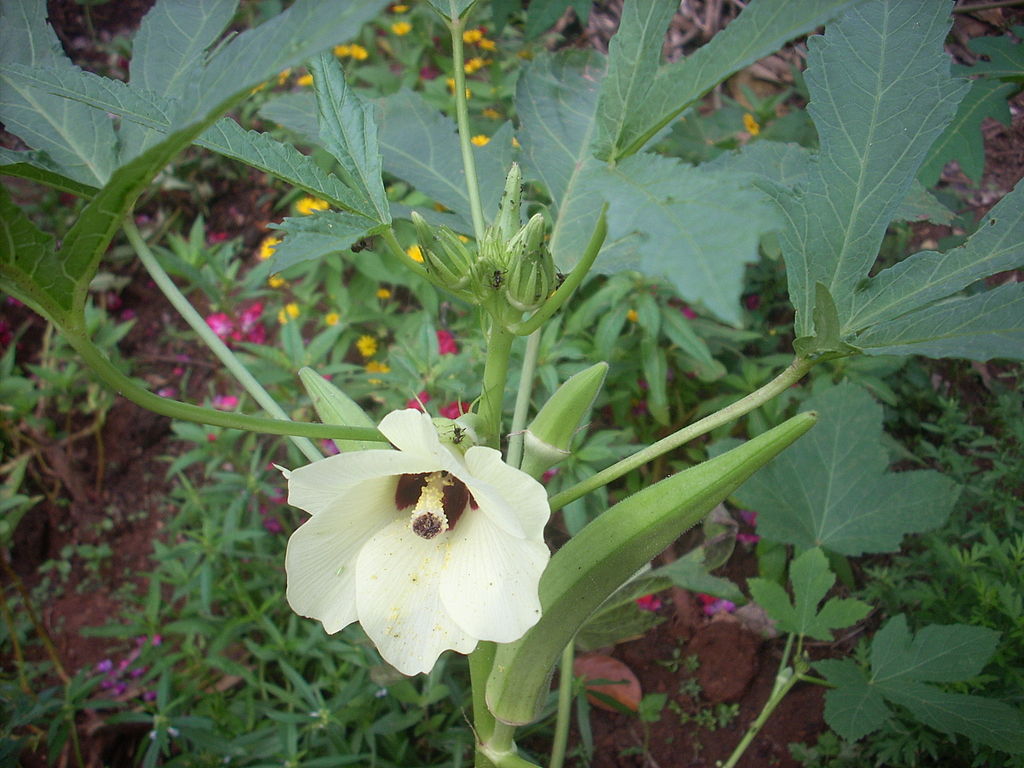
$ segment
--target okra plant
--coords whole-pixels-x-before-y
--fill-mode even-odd
[[[36,227],[5,187],[1,192],[0,286],[51,322],[105,383],[142,407],[185,421],[290,436],[311,463],[283,469],[290,502],[311,515],[289,540],[281,598],[332,633],[358,620],[385,660],[407,676],[428,671],[445,650],[469,655],[477,766],[532,766],[515,748],[515,729],[542,716],[555,669],[570,685],[573,638],[606,601],[673,541],[816,424],[818,411],[805,411],[722,454],[644,488],[611,506],[552,554],[544,539],[549,517],[567,504],[768,403],[825,361],[864,355],[952,356],[980,360],[1024,357],[1024,290],[1019,282],[985,288],[984,278],[1022,265],[1024,214],[1020,187],[1000,201],[963,245],[947,252],[923,251],[872,275],[886,227],[939,204],[916,178],[968,90],[970,81],[952,76],[944,45],[952,3],[893,0],[753,0],[726,29],[688,58],[664,65],[660,50],[677,0],[628,0],[608,54],[575,50],[541,54],[525,66],[516,86],[515,117],[481,147],[470,140],[463,37],[478,9],[472,0],[428,0],[451,34],[453,122],[408,88],[374,101],[353,90],[331,46],[349,39],[386,4],[381,0],[302,0],[253,30],[225,35],[238,0],[158,0],[135,37],[128,83],[99,76],[73,66],[46,23],[44,0],[3,0],[0,10],[0,120],[29,148],[0,151],[0,172],[82,197],[82,213],[61,239]],[[298,371],[323,423],[292,422],[177,289],[133,221],[133,206],[162,170],[190,145],[251,166],[329,203],[329,208],[283,223],[271,270],[333,256],[372,236],[377,257],[411,271],[477,312],[487,351],[472,407],[457,419],[435,419],[413,409],[392,411],[375,424],[356,401],[312,370]],[[770,238],[782,252],[796,321],[793,361],[760,389],[549,497],[537,478],[570,455],[608,370],[600,359],[565,382],[545,404],[532,397],[539,336],[590,275],[631,269],[668,280],[682,298],[737,326],[743,268]],[[174,306],[267,415],[231,414],[157,396],[122,374],[89,339],[84,320],[89,285],[119,230]],[[793,545],[806,552],[792,564],[796,608],[777,585],[757,582],[751,589],[791,638],[767,715],[795,682],[812,679],[802,640],[860,620],[866,605],[834,600],[815,613],[833,579],[819,547],[839,556],[887,549],[948,513],[956,488],[924,471],[901,499],[872,490],[857,511],[856,536],[829,512],[831,500],[762,475],[783,510],[808,509]],[[825,32],[809,38],[806,80],[818,149],[762,141],[694,167],[651,150],[675,121],[728,76],[824,25]],[[856,716],[847,707],[851,685],[910,707],[923,721],[1011,751],[1022,749],[1017,713],[988,701],[984,718],[954,717],[957,695],[926,704],[907,685],[883,687],[880,679],[901,679],[881,648],[870,680],[834,661],[820,669],[847,699],[832,699],[834,726],[860,736],[879,726],[879,708]],[[268,102],[262,113],[332,158],[330,169],[273,135],[245,129],[227,113],[283,70],[304,63],[313,77],[313,92]],[[806,484],[828,486],[843,468],[826,441],[797,443],[819,465]],[[382,175],[405,181],[437,206],[408,207],[389,201]],[[859,427],[820,408],[830,442],[857,441]],[[914,647],[938,667],[949,649],[919,634]],[[916,677],[941,681],[977,674],[984,652],[947,674]],[[665,350],[644,348],[645,369],[664,380]],[[568,712],[562,700],[552,765],[561,764]],[[911,641],[896,620],[874,642]],[[687,342],[694,358],[713,364],[707,345],[694,335]],[[341,452],[325,459],[310,438],[332,438]],[[800,470],[773,463],[777,478],[801,479]],[[512,351],[523,356],[519,381],[509,380]],[[956,633],[991,653],[993,638]],[[934,514],[923,523],[913,511],[927,506]]]

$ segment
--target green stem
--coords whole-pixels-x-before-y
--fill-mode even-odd
[[[494,448],[500,447],[501,427],[504,395],[508,371],[509,358],[514,335],[495,320],[491,319],[487,339],[487,356],[484,369],[480,411],[487,442]]]
[[[587,479],[553,496],[550,500],[550,507],[553,512],[587,493],[603,486],[642,465],[761,406],[801,379],[814,365],[813,361],[797,357],[780,375],[759,389],[730,405],[664,438],[599,472]]]
[[[425,279],[429,279],[426,269],[422,265],[411,258],[402,247],[395,234],[393,228],[389,227],[380,236],[392,254],[416,274]]]
[[[524,442],[524,433],[530,402],[540,343],[540,334],[539,330],[528,336],[525,350],[510,432],[508,452],[506,460],[510,466],[520,467]]]
[[[796,672],[794,668],[790,666],[790,655],[792,651],[794,635],[790,634],[787,639],[773,687],[770,695],[757,719],[752,723],[722,768],[733,768],[756,737],[770,716],[792,688],[803,679],[803,675]]]
[[[534,764],[519,756],[513,740],[515,727],[499,721],[495,721],[494,731],[489,739],[478,746],[478,768],[480,768],[480,758],[486,761],[484,765],[492,765],[496,768],[539,768]]]
[[[607,232],[606,216],[607,204],[604,204],[593,233],[585,251],[580,260],[556,291],[548,299],[532,316],[511,329],[517,335],[528,335],[537,330],[565,304],[589,272],[604,242]]]
[[[276,419],[290,420],[287,414],[229,348],[214,332],[175,284],[146,243],[131,217],[126,217],[123,228],[138,257],[157,285],[187,323],[242,386],[266,412]],[[290,435],[292,442],[311,461],[322,459],[323,455],[308,438]]]
[[[386,442],[385,438],[374,428],[296,422],[251,416],[215,410],[161,397],[147,390],[117,369],[92,342],[80,326],[62,329],[67,341],[81,356],[99,378],[118,393],[140,406],[156,413],[176,419],[215,426],[279,435],[298,435],[314,438],[333,438],[350,440]]]
[[[574,642],[569,642],[563,651],[560,666],[557,715],[549,768],[562,768],[567,747],[574,676],[573,670],[574,656]]]
[[[482,240],[485,225],[480,198],[478,182],[470,133],[464,64],[464,52],[462,35],[465,28],[463,17],[452,19],[448,23],[452,41],[454,76],[454,91],[459,138],[464,167],[467,188],[475,237],[478,243]]]
[[[477,768],[484,768],[487,764],[480,765],[482,756],[480,749],[482,745],[490,739],[493,733],[496,721],[493,715],[488,708],[485,699],[486,683],[491,671],[496,651],[496,645],[492,642],[480,642],[475,650],[468,655],[471,682],[473,717],[473,728],[476,739]]]

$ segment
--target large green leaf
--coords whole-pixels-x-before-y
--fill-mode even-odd
[[[1024,265],[1024,184],[1020,184],[989,211],[974,234],[962,245],[945,253],[922,251],[879,273],[861,290],[854,295],[853,307],[846,324],[849,329],[862,329],[905,314],[958,291],[989,275]],[[854,342],[860,346],[863,339]]]
[[[854,344],[869,354],[917,354],[933,357],[956,357],[984,361],[994,358],[1024,359],[1024,283],[1011,283],[973,296],[952,298],[872,327],[853,339]]]
[[[516,108],[521,124],[519,137],[523,150],[523,178],[540,181],[547,189],[556,217],[549,244],[556,264],[566,272],[580,260],[597,222],[603,200],[598,192],[589,185],[589,178],[602,164],[591,156],[589,147],[594,127],[599,85],[604,73],[605,58],[594,52],[572,51],[537,57],[520,77],[517,87]]]
[[[607,74],[602,81],[596,114],[598,118],[592,150],[600,158],[607,159],[616,157],[617,141],[637,119],[637,113],[644,110],[648,93],[653,88],[660,63],[664,37],[668,23],[680,5],[674,0],[646,0],[639,2],[634,1],[623,3],[619,29],[610,42]]]
[[[462,219],[467,230],[472,219],[461,152],[455,122],[432,107],[417,93],[405,89],[378,102],[382,107],[380,142],[386,171],[408,182],[421,192],[452,211]],[[505,124],[492,138],[488,144],[474,149],[481,200],[485,217],[489,219],[495,213],[512,156],[511,125]]]
[[[856,289],[875,261],[886,228],[910,190],[919,167],[932,143],[951,119],[969,83],[949,77],[949,59],[942,46],[949,26],[949,3],[908,3],[897,0],[870,0],[853,7],[828,29],[825,37],[810,38],[806,82],[811,95],[809,109],[817,127],[822,148],[809,171],[805,188],[795,193],[767,186],[785,212],[787,223],[780,236],[787,267],[791,299],[796,309],[797,336],[811,336],[814,332],[812,316],[817,282],[824,283],[835,302],[846,332]]]
[[[633,249],[618,248],[615,257],[623,265],[634,264],[647,274],[667,277],[686,300],[701,304],[717,316],[738,326],[741,322],[740,299],[745,265],[758,259],[758,244],[763,233],[781,226],[780,219],[760,191],[753,188],[742,175],[687,166],[671,158],[645,154],[629,157],[612,167],[601,167],[591,175],[587,188],[598,193],[609,203],[608,220],[610,238],[621,243],[632,242]],[[602,268],[609,269],[619,265],[606,256]]]
[[[361,212],[366,206],[357,191],[347,186],[332,174],[325,171],[311,158],[298,151],[293,145],[279,142],[268,134],[245,130],[230,118],[223,118],[213,125],[198,138],[195,143],[223,155],[240,161],[250,166],[270,174],[352,213],[366,218],[366,227],[372,226],[377,220]]]
[[[1020,41],[1024,36],[1024,26],[1014,26],[1013,31],[1016,41],[1008,35],[1000,37],[978,37],[968,41],[968,47],[982,59],[969,68],[963,67],[959,68],[961,74],[983,74],[988,77],[1014,80],[1018,82],[1024,81],[1024,45]]]
[[[346,82],[340,63],[333,53],[327,52],[312,60],[308,65],[313,76],[319,116],[319,136],[322,144],[338,161],[345,184],[359,195],[364,203],[361,213],[382,223],[390,223],[390,213],[381,175],[382,165],[373,106],[351,90]]]
[[[318,259],[332,253],[347,249],[357,240],[367,235],[376,233],[385,225],[362,216],[342,211],[324,211],[308,216],[287,218],[274,228],[288,233],[283,242],[276,246],[272,257],[267,266],[270,271],[279,272],[301,262]]]
[[[981,124],[985,118],[991,117],[1006,125],[1010,125],[1010,113],[1007,101],[1019,88],[1014,84],[988,79],[978,79],[973,81],[970,89],[960,103],[956,114],[943,133],[931,147],[921,168],[918,177],[925,186],[931,187],[936,184],[946,164],[952,161],[957,161],[962,172],[976,183],[980,181],[984,170],[985,154]]]
[[[847,382],[808,398],[804,408],[820,412],[820,424],[809,436],[753,476],[734,496],[745,506],[758,512],[758,530],[766,539],[803,548],[819,547],[847,555],[898,550],[904,534],[932,529],[947,519],[959,492],[956,484],[932,470],[887,473],[888,458],[882,442],[882,409],[865,390]]]
[[[977,676],[995,650],[999,634],[987,628],[962,625],[928,625],[912,637],[903,614],[893,618],[877,632],[872,641],[870,671],[862,670],[853,660],[828,660],[816,662],[815,666],[835,687],[827,693],[825,714],[828,724],[846,739],[855,740],[879,728],[891,714],[887,702],[903,706],[923,723],[943,733],[957,733],[997,749],[1014,753],[1024,752],[1024,719],[1018,711],[1000,701],[974,696],[947,693],[926,682],[954,682]]]
[[[674,118],[713,87],[733,73],[774,52],[787,41],[811,31],[835,15],[852,0],[758,0],[752,3],[724,30],[687,58],[661,68],[647,88],[638,79],[651,72],[660,55],[660,41],[652,46],[649,41],[654,39],[654,25],[661,19],[656,14],[670,3],[656,3],[652,0],[633,0],[633,9],[627,4],[619,34],[625,34],[623,45],[609,51],[613,57],[613,67],[620,73],[615,88],[634,80],[639,87],[630,89],[634,95],[628,102],[632,109],[628,114],[620,115],[609,110],[602,112],[593,147],[596,154],[603,159],[615,159],[635,153]],[[609,107],[618,100],[608,96]]]
[[[17,298],[53,316],[59,316],[69,308],[74,287],[74,280],[63,272],[62,265],[54,256],[53,237],[40,231],[13,201],[5,187],[0,185],[0,273],[3,288]]]
[[[214,44],[234,15],[239,0],[160,0],[145,16],[132,42],[132,57],[130,65],[130,81],[132,86],[175,99],[183,97],[202,71],[206,50]],[[121,129],[120,161],[125,162],[162,138],[161,132],[126,122]]]
[[[108,179],[116,165],[116,140],[113,125],[108,116],[85,105],[37,90],[5,70],[6,65],[20,64],[32,69],[75,73],[76,68],[63,53],[58,39],[45,20],[46,12],[44,0],[5,0],[0,6],[0,120],[8,131],[20,137],[29,147],[46,153],[52,166],[45,170],[54,170],[75,181],[95,187],[100,186]],[[33,156],[25,156],[24,162],[34,164]]]

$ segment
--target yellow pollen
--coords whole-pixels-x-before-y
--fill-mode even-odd
[[[754,116],[750,113],[745,113],[743,116],[743,123],[746,130],[752,136],[756,136],[760,133],[761,127]]]

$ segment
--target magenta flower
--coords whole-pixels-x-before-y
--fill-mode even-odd
[[[227,341],[234,329],[234,325],[230,317],[225,313],[215,313],[206,317],[207,324],[222,341]]]
[[[443,406],[439,410],[439,415],[449,419],[456,419],[467,413],[468,413],[470,404],[462,401],[454,401]]]
[[[272,534],[279,534],[283,532],[283,527],[276,517],[266,516],[262,518],[262,523],[265,530]]]
[[[413,408],[417,410],[424,411],[424,406],[431,398],[429,393],[425,390],[418,392],[416,397],[409,400],[406,404],[406,408]]]
[[[698,316],[696,312],[688,306],[684,306],[681,311],[684,317],[691,320],[697,318]]]
[[[440,355],[457,354],[459,350],[457,343],[452,333],[444,329],[436,331],[439,351]]]
[[[213,398],[213,408],[224,411],[233,410],[238,407],[240,401],[238,397],[233,395],[218,395]]]
[[[702,593],[698,593],[696,596],[701,603],[703,608],[703,612],[708,616],[713,616],[718,613],[724,612],[731,613],[736,610],[736,606],[733,602]]]

